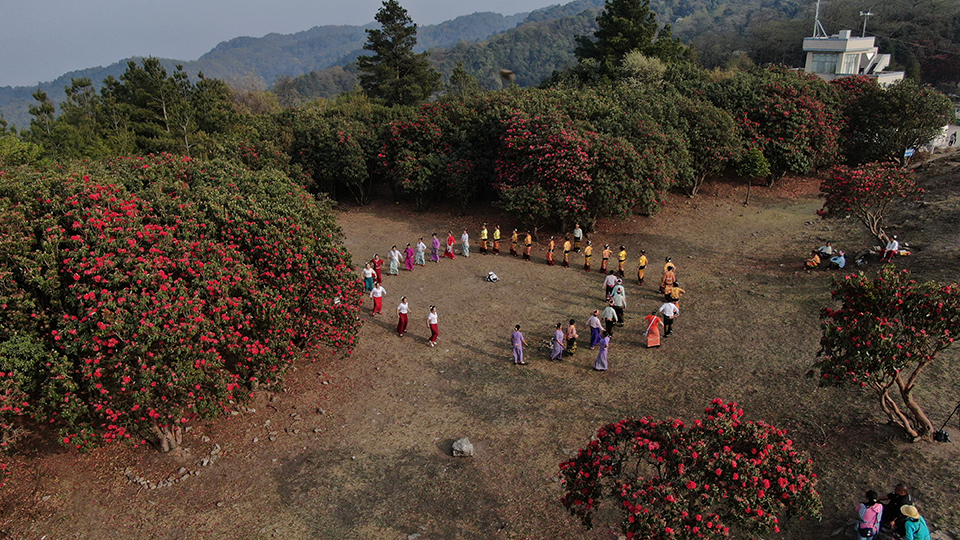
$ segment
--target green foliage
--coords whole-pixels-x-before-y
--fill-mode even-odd
[[[685,58],[686,48],[680,41],[672,38],[669,23],[662,28],[658,28],[656,15],[650,10],[650,0],[607,0],[604,9],[597,18],[598,29],[594,34],[594,41],[584,37],[578,38],[578,46],[574,54],[581,60],[592,59],[598,62],[603,73],[610,74],[615,73],[628,53],[636,51],[646,56],[655,57],[667,62],[680,61]]]
[[[416,43],[417,26],[396,0],[385,0],[375,18],[382,28],[366,30],[368,39],[363,49],[373,52],[373,56],[360,56],[357,60],[360,84],[370,96],[390,106],[399,105],[415,105],[421,103],[440,88],[440,74],[429,65],[426,53],[415,54],[413,50]]]
[[[741,72],[707,87],[707,94],[713,103],[732,114],[737,122],[745,143],[761,149],[770,167],[769,185],[773,184],[787,173],[804,174],[815,168],[833,163],[838,150],[840,122],[836,114],[836,98],[829,85],[818,77],[794,72],[780,67]]]
[[[16,373],[18,389],[28,395],[29,413],[35,420],[49,421],[61,430],[64,443],[79,446],[118,439],[155,438],[165,450],[176,445],[178,428],[194,419],[221,414],[230,399],[241,399],[259,383],[275,384],[293,359],[322,344],[349,353],[360,324],[356,317],[361,289],[341,242],[340,233],[326,203],[319,202],[273,170],[258,172],[220,162],[205,163],[165,156],[115,159],[102,164],[86,162],[37,171],[18,169],[0,175],[0,220],[12,225],[0,239],[0,371]]]
[[[38,164],[43,151],[41,147],[35,144],[23,141],[15,135],[2,135],[0,138],[0,168],[5,167],[13,167],[30,164]]]
[[[759,148],[753,147],[746,151],[737,162],[736,169],[738,175],[749,178],[768,178],[771,172],[769,164]]]
[[[805,452],[797,450],[784,431],[763,422],[745,421],[737,404],[715,399],[705,411],[705,418],[696,420],[688,426],[680,419],[656,420],[652,418],[628,419],[606,425],[598,430],[595,438],[573,458],[560,464],[560,474],[565,490],[561,503],[587,527],[593,527],[593,519],[604,500],[613,500],[621,529],[628,539],[674,538],[679,539],[720,539],[732,536],[754,537],[780,531],[780,518],[820,518],[822,508],[812,461]]]
[[[922,146],[936,138],[953,117],[953,105],[949,98],[928,87],[920,87],[913,80],[904,79],[886,87],[880,87],[874,79],[863,77],[840,78],[832,82],[841,98],[843,116],[846,121],[842,134],[842,149],[848,165],[856,165],[877,161],[897,162],[902,166],[906,164],[905,150]]]
[[[574,223],[583,223],[589,230],[599,216],[625,216],[636,206],[646,209],[660,202],[655,195],[648,198],[656,189],[654,182],[644,176],[644,161],[630,143],[625,140],[577,129],[570,120],[555,114],[535,117],[517,114],[505,121],[500,154],[496,164],[497,177],[496,186],[504,209],[516,213],[526,226],[534,228],[546,221],[558,226],[560,230],[565,230]]]
[[[463,97],[479,94],[481,90],[478,80],[467,72],[462,63],[458,61],[450,78],[448,94]]]
[[[820,373],[820,385],[841,387],[860,386],[874,390],[890,422],[901,427],[909,438],[930,437],[934,427],[914,398],[919,375],[925,367],[935,361],[939,353],[952,345],[960,320],[960,289],[956,284],[944,285],[933,282],[918,283],[912,280],[908,271],[887,266],[872,280],[862,273],[845,276],[835,281],[833,297],[841,302],[839,310],[826,307],[821,310],[821,326],[823,333],[817,362],[813,365]],[[901,405],[891,395],[891,389],[899,394]]]

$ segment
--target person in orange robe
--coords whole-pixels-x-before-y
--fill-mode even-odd
[[[650,315],[644,317],[646,328],[644,335],[646,336],[647,348],[651,348],[660,346],[661,329],[663,328],[663,322],[657,314],[657,311],[653,311]]]

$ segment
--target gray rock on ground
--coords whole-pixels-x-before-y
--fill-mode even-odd
[[[474,456],[475,452],[472,444],[468,438],[464,437],[454,442],[452,446],[452,452],[454,457],[469,457]]]

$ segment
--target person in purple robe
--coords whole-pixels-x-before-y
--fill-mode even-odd
[[[410,243],[407,243],[405,250],[405,256],[404,265],[406,270],[412,271],[414,267],[414,257],[415,253]]]
[[[433,233],[432,238],[432,244],[431,261],[438,263],[440,259],[440,249],[441,243],[436,233]]]
[[[555,333],[552,342],[552,349],[550,359],[553,360],[562,361],[563,355],[565,337],[563,332],[561,323],[557,323]]]
[[[598,344],[600,348],[594,364],[593,369],[597,371],[608,371],[608,351],[611,338],[610,335],[604,332],[603,337]]]

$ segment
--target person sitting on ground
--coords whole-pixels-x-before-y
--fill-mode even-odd
[[[911,505],[913,501],[905,485],[900,483],[894,487],[894,491],[878,499],[880,501],[887,501],[883,506],[882,519],[882,523],[901,536],[905,535],[904,523],[906,519],[901,511],[903,506]]]
[[[811,257],[805,260],[804,264],[807,269],[813,269],[818,268],[821,262],[820,257],[816,251],[813,251]]]
[[[834,255],[834,249],[831,242],[827,241],[825,245],[820,247],[816,249],[816,253],[823,259],[828,259]]]
[[[868,490],[865,495],[865,501],[857,506],[858,521],[856,525],[856,530],[860,538],[871,538],[877,535],[880,530],[880,523],[883,507],[878,501],[878,495],[876,491],[872,490]]]
[[[886,246],[883,254],[881,258],[881,262],[892,262],[893,256],[898,254],[900,249],[900,245],[895,234],[889,240]]]
[[[923,517],[921,517],[916,507],[912,505],[906,505],[900,508],[905,517],[905,527],[904,540],[930,540],[931,538],[929,529],[927,524]]]
[[[838,251],[836,255],[830,258],[828,268],[835,269],[843,269],[846,263],[845,254],[843,251]]]

